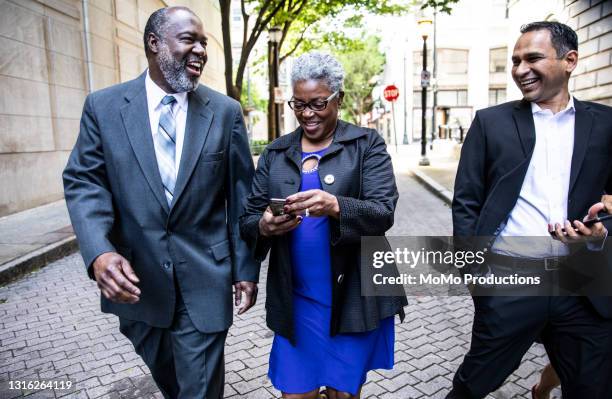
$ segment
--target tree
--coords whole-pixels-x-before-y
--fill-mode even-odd
[[[398,13],[406,8],[402,6],[393,5],[393,0],[240,0],[243,23],[242,46],[235,73],[232,50],[230,29],[231,13],[231,0],[219,0],[224,53],[226,90],[228,95],[239,100],[242,92],[246,67],[252,51],[262,34],[273,26],[279,27],[283,33],[278,47],[281,52],[294,23],[298,27],[297,40],[293,41],[290,49],[281,57],[281,61],[294,52],[304,41],[304,34],[315,22],[327,16],[336,15],[347,7],[353,7],[357,10],[361,10],[381,14]]]
[[[421,9],[432,8],[435,12],[439,11],[450,15],[452,10],[452,6],[459,2],[459,0],[427,0],[422,3]]]
[[[382,73],[385,65],[385,56],[379,49],[381,40],[365,26],[363,13],[346,12],[331,18],[322,19],[310,27],[307,34],[291,35],[288,40],[292,49],[298,48],[292,55],[296,56],[312,50],[321,50],[335,55],[343,66],[345,71],[344,90],[345,94],[343,104],[341,108],[341,118],[357,124],[360,122],[360,116],[372,110],[373,103],[371,94],[376,82],[374,78]],[[295,45],[301,41],[299,48]]]
[[[283,41],[288,49],[280,56],[281,62],[291,55],[295,56],[314,49],[323,50],[334,54],[339,58],[345,69],[345,92],[344,105],[341,110],[342,118],[359,124],[359,117],[373,108],[372,90],[376,84],[372,79],[383,72],[386,57],[379,50],[380,39],[375,36],[367,36],[363,21],[365,13],[359,12],[356,4],[331,13],[326,17],[321,17],[326,13],[325,9],[306,8],[292,24],[292,28],[283,37]],[[386,3],[383,8],[374,9],[370,14],[389,14],[407,10],[415,13],[419,10],[430,8],[435,12],[442,12],[450,14],[452,7],[460,0],[413,0],[402,8],[392,8]],[[360,7],[365,7],[363,2]]]
[[[345,75],[344,88],[345,94],[341,114],[342,118],[357,124],[360,122],[360,116],[371,110],[373,104],[372,99],[372,90],[376,83],[372,81],[372,78],[382,73],[384,68],[385,60],[384,54],[379,51],[379,46],[380,38],[373,36],[368,36],[358,44],[354,43],[350,46],[339,51],[336,51],[336,55],[343,66],[345,70]]]
[[[248,107],[265,113],[267,109],[268,99],[263,96],[256,85],[251,85],[250,92],[250,100],[248,94],[248,90],[243,90],[241,94],[241,102],[245,109]]]

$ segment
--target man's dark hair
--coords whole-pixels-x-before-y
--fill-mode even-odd
[[[152,13],[146,23],[143,37],[145,54],[149,55],[150,51],[148,44],[148,36],[152,33],[156,36],[163,41],[165,37],[168,26],[168,16],[170,11],[180,9],[193,13],[189,8],[185,7],[178,6],[176,7],[167,7],[159,9]]]
[[[150,51],[148,44],[148,37],[151,33],[158,37],[161,40],[163,40],[165,31],[167,27],[167,20],[168,8],[161,8],[152,13],[146,23],[143,37],[145,54],[149,55]]]
[[[553,21],[540,21],[523,25],[520,29],[521,34],[533,31],[544,30],[548,30],[550,34],[552,44],[556,51],[557,57],[561,58],[569,51],[578,49],[578,40],[577,35],[572,28],[562,23]]]

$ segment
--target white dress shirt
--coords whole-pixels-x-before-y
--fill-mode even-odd
[[[567,207],[572,157],[574,144],[575,112],[573,97],[571,97],[565,109],[555,114],[550,109],[543,109],[535,103],[531,103],[536,138],[534,151],[516,203],[510,214],[506,224],[493,244],[492,252],[517,257],[542,258],[567,255],[570,251],[565,244],[552,239],[548,231],[547,224],[564,223],[567,219]],[[543,237],[536,240],[526,237]],[[518,236],[526,239],[509,238]]]
[[[177,93],[167,93],[152,80],[147,69],[145,81],[145,86],[147,98],[148,112],[151,130],[153,137],[153,142],[155,147],[156,157],[158,157],[158,152],[156,136],[159,128],[159,120],[161,113],[162,106],[161,101],[166,95],[172,95],[177,101],[173,108],[173,113],[175,117],[176,136],[175,171],[177,176],[181,158],[184,139],[188,105],[187,96],[187,92]]]

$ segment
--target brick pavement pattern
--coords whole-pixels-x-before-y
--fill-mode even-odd
[[[0,398],[13,398],[25,396],[29,398],[162,398],[151,378],[147,368],[135,353],[130,343],[119,333],[117,317],[103,314],[99,311],[99,290],[87,277],[79,254],[72,254],[13,284],[0,288]],[[404,323],[396,324],[395,369],[370,372],[362,393],[362,398],[398,399],[421,398],[443,398],[450,388],[453,375],[469,346],[473,307],[470,297],[410,297]],[[267,378],[268,357],[273,337],[265,324],[265,279],[267,268],[265,264],[262,270],[258,304],[243,316],[236,317],[226,342],[226,398],[266,399],[281,397]],[[389,235],[432,235],[451,234],[450,209],[418,184],[411,176],[401,175],[398,180],[401,196],[394,227]],[[542,345],[534,345],[524,358],[519,368],[491,398],[529,398],[530,387],[537,381],[540,369],[548,362]],[[69,380],[74,384],[70,390],[9,390],[9,381],[30,380]]]

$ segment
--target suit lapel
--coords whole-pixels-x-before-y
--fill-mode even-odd
[[[569,193],[570,195],[575,184],[585,157],[586,151],[592,128],[593,122],[592,114],[588,111],[588,107],[578,100],[574,99],[575,115],[574,140],[574,144],[571,165]]]
[[[140,167],[153,193],[167,213],[169,209],[163,190],[163,187],[158,168],[149,119],[145,86],[143,73],[140,78],[135,81],[135,89],[128,91],[126,97],[127,103],[121,109],[122,119],[133,151],[136,157]]]
[[[196,165],[206,141],[213,119],[213,112],[205,105],[209,102],[208,98],[203,98],[197,91],[188,93],[188,110],[182,154],[174,194],[173,207],[183,192]]]
[[[524,155],[529,156],[533,151],[535,144],[536,137],[535,132],[535,128],[530,103],[526,101],[520,101],[515,107],[513,111],[513,117],[517,126],[519,137]]]

